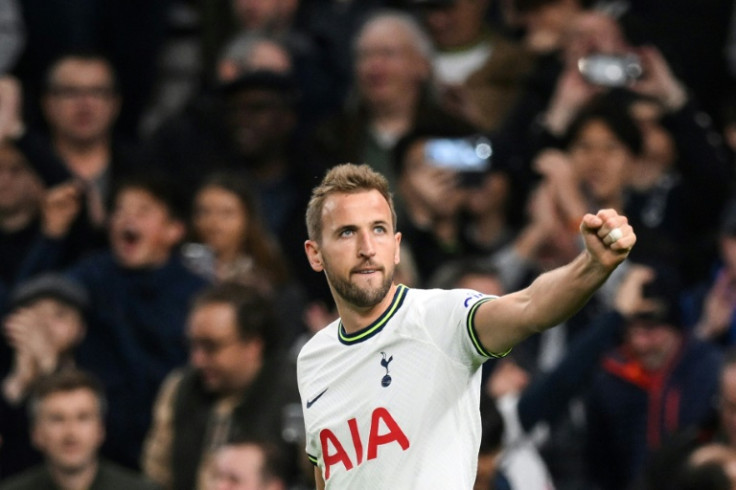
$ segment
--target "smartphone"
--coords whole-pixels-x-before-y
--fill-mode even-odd
[[[638,56],[634,54],[630,54],[618,55],[597,53],[589,55],[578,60],[578,67],[579,71],[584,78],[591,83],[598,85],[610,87],[618,87],[625,86],[638,79],[643,75],[643,68],[640,60]]]
[[[493,150],[490,140],[482,136],[475,136],[466,138],[444,138],[430,139],[425,146],[425,158],[428,164],[438,167],[452,170],[462,173],[478,174],[488,171],[490,167]]]

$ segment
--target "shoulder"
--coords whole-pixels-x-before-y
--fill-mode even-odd
[[[704,366],[706,370],[711,371],[716,375],[723,360],[723,351],[717,346],[712,343],[695,339],[691,339],[688,343],[685,354],[683,357],[682,363],[691,367],[695,364]]]
[[[187,366],[175,369],[166,376],[161,383],[159,389],[159,400],[166,400],[171,401],[176,393],[180,390],[182,386],[191,381],[195,376],[194,370]]]
[[[107,276],[112,270],[116,268],[116,264],[111,252],[108,249],[103,251],[99,251],[81,259],[72,266],[69,271],[70,275],[80,278],[103,277]]]
[[[474,290],[468,289],[410,289],[407,298],[407,306],[410,308],[422,305],[431,311],[444,311],[450,313],[455,307],[466,309],[482,299],[491,297]]]
[[[146,479],[140,474],[107,461],[101,461],[97,481],[100,485],[99,488],[107,490],[130,489],[134,488],[138,490],[161,490],[158,485]]]
[[[15,476],[14,476],[0,484],[0,490],[40,490],[45,488],[49,488],[50,482],[44,467],[38,466],[25,471]]]
[[[183,256],[179,251],[175,251],[172,255],[168,263],[158,271],[166,280],[176,278],[180,287],[187,288],[201,289],[211,284],[207,279],[193,270],[186,264]]]

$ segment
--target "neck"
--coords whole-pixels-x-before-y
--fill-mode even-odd
[[[473,239],[477,242],[483,245],[490,245],[495,243],[504,233],[506,229],[506,222],[504,217],[499,213],[485,213],[472,223],[472,227]]]
[[[216,252],[216,260],[218,268],[227,268],[231,266],[237,259],[244,255],[240,249],[236,248],[234,249],[221,249]]]
[[[243,394],[249,389],[262,370],[264,362],[263,358],[253,357],[247,365],[242,371],[242,376],[239,382],[239,386],[224,395],[223,400],[227,400],[231,399],[237,401],[241,399]]]
[[[458,242],[458,235],[459,227],[454,217],[436,217],[433,223],[432,230],[438,242],[446,246],[454,247]]]
[[[101,138],[90,141],[74,141],[57,137],[54,141],[54,147],[56,151],[65,163],[72,174],[85,180],[91,180],[99,176],[107,167],[109,163],[111,155],[110,141],[108,137]]]
[[[90,488],[96,476],[98,468],[98,461],[94,460],[82,468],[69,471],[51,466],[49,469],[52,479],[61,490],[86,490]]]
[[[366,307],[360,307],[350,303],[340,296],[336,295],[333,289],[333,295],[341,322],[345,330],[348,334],[352,334],[366,327],[378,319],[381,314],[387,309],[393,300],[398,285],[392,283],[388,293],[382,298],[380,302],[372,306]]]
[[[418,93],[410,93],[398,100],[376,104],[369,109],[371,120],[371,125],[375,130],[383,132],[393,132],[402,134],[408,131],[412,124],[418,97]]]

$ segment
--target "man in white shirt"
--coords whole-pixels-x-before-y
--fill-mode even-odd
[[[345,164],[334,167],[314,191],[306,214],[309,237],[304,246],[311,268],[326,275],[340,318],[316,334],[299,354],[297,371],[305,421],[307,454],[315,465],[317,488],[448,488],[471,488],[475,479],[480,432],[480,367],[486,359],[505,355],[518,342],[532,334],[560,323],[579,309],[628,254],[637,239],[626,218],[609,209],[583,216],[580,230],[587,249],[568,265],[541,275],[526,289],[499,297],[489,296],[470,290],[420,290],[393,283],[393,271],[399,260],[401,234],[397,232],[392,199],[385,179],[366,165]]]

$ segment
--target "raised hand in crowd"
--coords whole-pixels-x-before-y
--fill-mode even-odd
[[[675,112],[682,108],[688,99],[686,88],[682,82],[673,74],[671,69],[661,52],[655,46],[644,46],[635,50],[642,65],[642,77],[634,82],[629,88],[633,91],[653,98],[660,102],[665,109],[670,112]]]
[[[602,93],[605,89],[598,85],[592,84],[584,79],[576,64],[568,64],[559,77],[548,107],[543,116],[542,123],[550,133],[558,137],[563,136],[568,126],[582,107],[596,95]]]
[[[30,307],[19,309],[8,316],[4,323],[4,333],[8,343],[15,352],[13,365],[11,373],[3,381],[3,393],[8,400],[12,402],[19,401],[32,381],[42,374],[46,374],[52,371],[57,363],[59,353],[53,348],[50,337],[47,330],[41,321],[41,316],[36,309]]]
[[[50,238],[62,238],[68,233],[75,219],[78,215],[81,209],[83,196],[81,187],[79,183],[75,181],[67,181],[51,188],[47,191],[42,201],[42,228],[44,235]]]
[[[576,231],[580,218],[587,212],[586,200],[581,191],[580,178],[575,171],[567,153],[554,149],[545,149],[535,159],[533,166],[536,171],[543,176],[546,182],[555,208],[559,210],[562,218],[569,228]]]
[[[731,327],[734,309],[734,304],[736,304],[736,278],[732,270],[724,268],[719,274],[703,301],[703,310],[699,320],[696,325],[694,332],[699,338],[713,340],[719,338]]]
[[[20,83],[15,77],[8,75],[0,76],[0,142],[8,138],[13,138],[18,136],[23,130],[23,126],[21,114],[22,98],[22,88]]]

